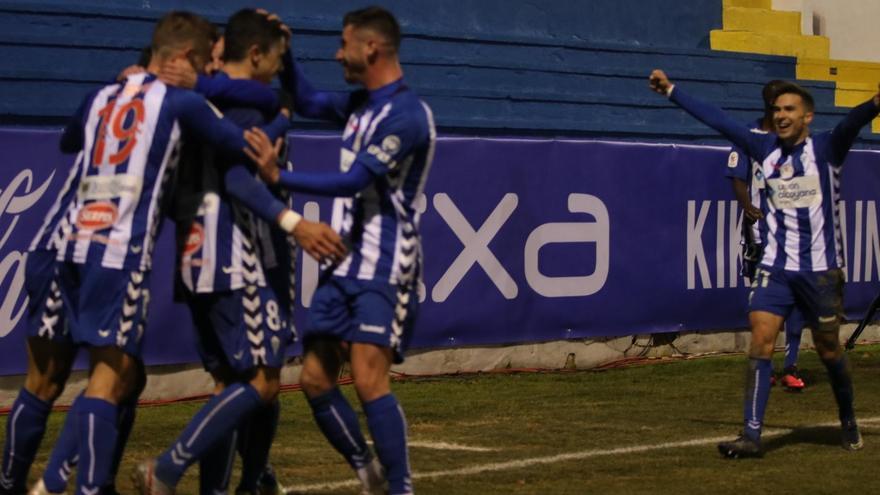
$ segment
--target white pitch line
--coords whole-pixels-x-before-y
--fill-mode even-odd
[[[481,452],[490,452],[500,450],[486,447],[472,446],[448,442],[411,441],[408,444],[409,447],[423,448],[437,450],[451,450],[458,451]]]
[[[721,437],[708,437],[684,441],[626,447],[611,449],[598,449],[567,453],[551,456],[530,458],[512,461],[485,464],[455,469],[417,473],[413,473],[412,479],[428,479],[446,476],[458,476],[479,474],[485,472],[518,469],[536,465],[556,463],[562,461],[580,460],[595,457],[640,453],[659,450],[700,446],[713,444],[731,439],[731,434]],[[359,486],[359,481],[352,479],[342,481],[285,487],[283,492],[305,492],[334,490],[347,487]],[[794,432],[794,429],[772,429],[763,431],[763,438],[785,435]],[[860,424],[867,424],[880,422],[880,416],[858,420]],[[807,427],[826,427],[839,426],[838,421],[804,426]]]

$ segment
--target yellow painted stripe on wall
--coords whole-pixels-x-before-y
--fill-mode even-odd
[[[821,36],[791,35],[772,33],[763,33],[740,31],[733,31],[711,30],[710,35],[710,47],[715,50],[765,54],[771,55],[794,56],[800,58],[828,58],[830,51],[830,41],[827,37]]]
[[[734,7],[724,7],[723,12],[723,31],[747,31],[763,33],[772,33],[785,34],[797,36],[801,36],[801,14],[797,12],[776,11],[769,9]]]
[[[747,8],[772,9],[772,0],[723,0],[723,7],[743,7]]]

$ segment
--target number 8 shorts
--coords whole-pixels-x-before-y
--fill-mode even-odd
[[[237,373],[246,373],[259,366],[279,368],[285,364],[287,347],[294,341],[287,308],[279,304],[275,292],[269,287],[248,286],[241,289],[211,293],[187,295],[187,303],[190,307],[198,334],[198,350],[206,371],[215,371],[227,366]]]

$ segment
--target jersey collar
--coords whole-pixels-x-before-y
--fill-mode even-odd
[[[369,101],[373,103],[390,98],[397,93],[406,89],[406,87],[402,78],[384,86],[368,92],[369,96]]]

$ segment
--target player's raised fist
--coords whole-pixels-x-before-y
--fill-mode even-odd
[[[663,95],[667,95],[670,88],[671,88],[672,84],[663,70],[655,69],[651,74],[649,78],[649,84],[651,89],[656,92]]]

